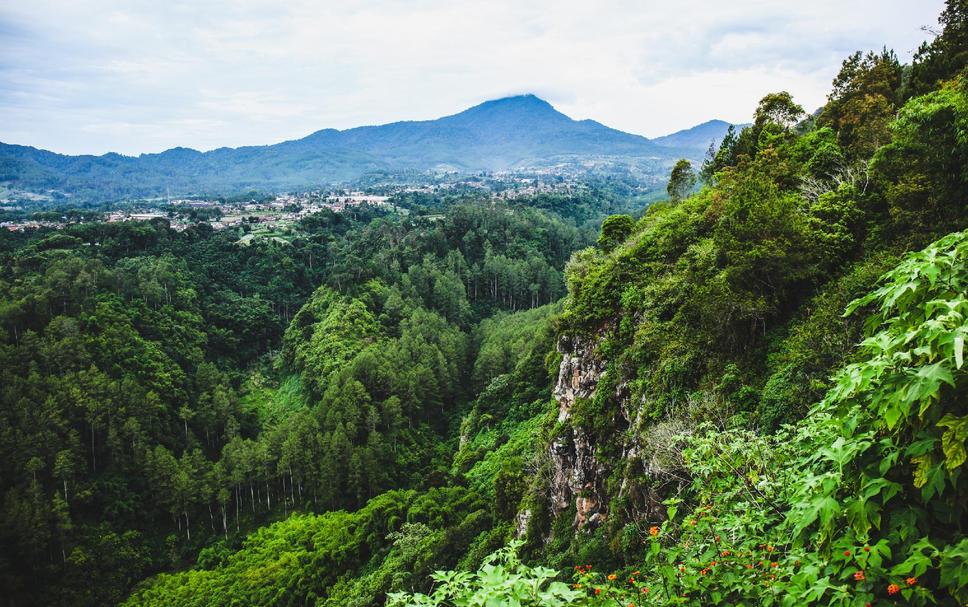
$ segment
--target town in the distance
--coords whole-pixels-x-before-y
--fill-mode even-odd
[[[238,230],[240,245],[264,238],[286,243],[299,233],[299,220],[321,211],[350,212],[364,204],[405,215],[410,211],[404,201],[415,197],[436,198],[450,196],[496,202],[523,199],[539,195],[575,195],[587,190],[593,181],[584,173],[564,170],[544,169],[524,171],[483,172],[471,175],[455,172],[431,172],[416,174],[383,176],[379,179],[301,191],[270,193],[252,191],[233,196],[170,196],[119,200],[83,210],[72,209],[68,200],[41,198],[26,203],[21,196],[8,195],[0,198],[0,229],[13,232],[22,232],[40,229],[60,229],[72,224],[96,222],[165,221],[173,230],[180,231],[205,223],[214,230]],[[630,189],[645,197],[660,192],[661,181],[657,178],[653,180],[629,180]]]

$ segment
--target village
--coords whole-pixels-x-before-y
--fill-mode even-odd
[[[512,201],[540,195],[574,195],[587,185],[564,170],[523,171],[519,170],[469,175],[455,172],[440,172],[401,182],[394,176],[388,180],[352,189],[316,190],[230,198],[186,197],[161,197],[111,203],[104,212],[60,212],[56,209],[38,213],[26,213],[24,206],[11,205],[2,207],[8,214],[9,219],[0,215],[0,229],[15,232],[23,232],[41,229],[61,229],[70,224],[103,221],[108,223],[165,220],[175,231],[183,231],[204,222],[215,230],[238,229],[244,231],[239,241],[247,242],[260,235],[279,237],[292,230],[301,219],[324,210],[340,213],[349,211],[361,205],[389,207],[405,215],[407,209],[398,207],[397,201],[413,194],[429,196],[469,192],[486,199]],[[11,200],[0,200],[5,203],[15,202]]]
[[[200,223],[206,223],[216,230],[239,228],[244,225],[277,228],[291,226],[303,218],[326,209],[335,212],[342,212],[360,205],[387,206],[388,196],[355,191],[319,192],[287,193],[264,199],[234,200],[187,198],[166,200],[134,201],[124,206],[90,218],[64,217],[55,219],[51,217],[54,213],[43,213],[44,219],[33,218],[0,222],[0,229],[19,232],[40,229],[60,229],[69,224],[97,220],[111,223],[136,221],[167,220],[172,230],[181,231]]]

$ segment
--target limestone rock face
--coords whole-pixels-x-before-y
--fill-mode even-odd
[[[575,525],[579,528],[593,528],[602,522],[606,515],[606,506],[603,496],[603,483],[607,472],[594,456],[595,446],[588,435],[580,428],[571,428],[554,440],[549,447],[552,474],[550,496],[554,513],[558,514],[574,503],[576,507]],[[563,357],[553,394],[559,406],[558,421],[563,422],[570,418],[572,408],[578,399],[590,398],[594,393],[605,370],[605,363],[595,355],[595,338],[572,336],[561,336],[556,347]]]
[[[547,454],[550,460],[550,478],[549,499],[553,516],[557,516],[574,504],[575,510],[574,526],[578,529],[594,529],[606,519],[610,500],[605,487],[606,481],[613,472],[610,466],[616,462],[601,461],[594,455],[605,445],[612,453],[619,453],[623,472],[616,497],[623,498],[623,514],[637,520],[647,518],[654,520],[662,517],[661,498],[650,479],[650,471],[643,461],[643,457],[651,452],[651,448],[641,443],[639,433],[629,430],[641,427],[643,410],[640,402],[633,402],[627,381],[621,378],[607,382],[613,393],[605,395],[614,415],[614,436],[594,436],[578,424],[568,423],[578,400],[593,398],[606,372],[607,364],[596,353],[597,343],[610,328],[606,326],[596,333],[585,335],[562,335],[556,344],[562,359],[553,395],[558,405],[558,421],[563,423],[563,430],[550,443]],[[608,445],[596,444],[596,440],[614,441]]]
[[[553,394],[559,406],[558,421],[564,421],[569,417],[571,409],[578,398],[588,398],[592,396],[605,369],[605,364],[594,353],[595,343],[591,338],[576,336],[563,336],[558,339],[557,349],[563,356]]]
[[[515,537],[522,538],[526,535],[528,526],[532,516],[531,510],[525,509],[517,513],[515,520]]]

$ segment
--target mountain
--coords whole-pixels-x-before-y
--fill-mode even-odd
[[[649,165],[653,172],[665,171],[669,163],[682,156],[700,159],[710,139],[725,131],[726,122],[714,121],[655,140],[613,129],[592,120],[573,120],[533,94],[487,101],[462,112],[433,120],[400,122],[342,130],[324,129],[303,138],[272,145],[225,148],[204,152],[179,147],[159,153],[133,157],[116,154],[68,156],[30,147],[0,143],[0,183],[10,189],[38,192],[57,190],[79,199],[106,199],[164,194],[231,193],[248,189],[273,190],[295,189],[358,179],[367,172],[417,170],[497,171],[518,168],[607,160]]]
[[[656,145],[666,148],[673,148],[683,151],[704,154],[711,144],[719,145],[731,124],[717,119],[708,121],[690,128],[682,130],[650,140]],[[741,128],[747,125],[736,125]]]

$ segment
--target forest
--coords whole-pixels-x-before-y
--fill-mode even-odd
[[[304,219],[292,244],[267,240],[239,246],[238,235],[200,225],[178,233],[164,222],[72,225],[62,230],[0,234],[0,582],[4,605],[234,605],[440,607],[477,606],[867,606],[968,604],[965,465],[968,436],[968,205],[968,3],[948,0],[938,33],[905,65],[887,48],[846,57],[823,107],[809,113],[784,91],[764,95],[746,128],[731,129],[700,166],[680,162],[672,171],[666,199],[635,208],[606,183],[573,197],[538,196],[507,203],[464,198],[403,201],[406,214],[368,206],[353,214],[321,213]]]

